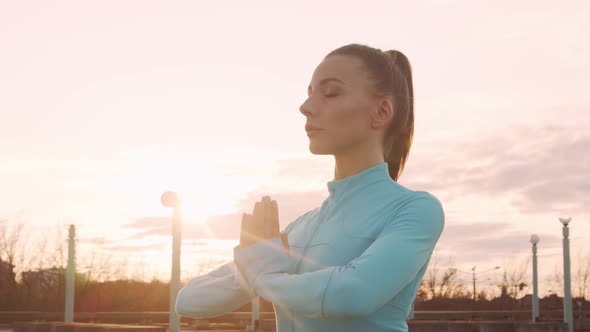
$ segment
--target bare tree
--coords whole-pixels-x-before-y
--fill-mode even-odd
[[[488,290],[485,288],[480,290],[479,291],[476,295],[476,299],[479,301],[486,301],[491,299],[492,297],[493,299],[493,294]]]
[[[67,226],[61,224],[57,226],[52,226],[51,230],[41,230],[36,229],[36,233],[32,233],[30,225],[23,228],[27,241],[21,241],[18,247],[17,264],[19,272],[37,270],[56,267],[61,268],[65,267],[67,260]]]
[[[501,283],[497,286],[502,290],[502,294],[505,294],[515,299],[527,293],[529,284],[527,282],[527,272],[530,259],[528,255],[519,260],[513,258],[505,260],[504,265],[504,270]]]
[[[21,246],[21,255],[20,253],[19,258],[20,271],[33,270],[41,270],[45,266],[44,262],[47,250],[48,242],[48,237],[42,235],[38,240],[34,241],[28,241]],[[32,233],[27,233],[30,238]]]
[[[7,220],[0,220],[0,286],[4,284],[0,289],[3,292],[0,292],[5,301],[14,303],[17,289],[17,273],[15,266],[17,255],[18,247],[20,244],[23,227],[23,223],[21,222],[13,224],[9,228]]]
[[[145,281],[146,279],[146,267],[145,256],[142,254],[139,258],[138,262],[132,265],[134,266],[132,273],[131,271],[130,279],[136,281]]]
[[[577,265],[576,272],[574,277],[574,281],[577,287],[576,286],[577,293],[576,297],[581,298],[584,300],[586,299],[586,295],[589,289],[590,275],[590,255],[584,255],[578,250],[577,259]]]
[[[56,234],[55,250],[51,262],[52,266],[62,267],[66,267],[67,263],[68,252],[68,228],[65,224],[61,224],[56,228],[54,229]]]
[[[563,280],[564,280],[563,274],[562,267],[557,264],[553,266],[553,271],[545,280],[552,290],[559,290],[557,291],[553,291],[553,293],[558,294],[560,290],[563,295],[564,284]]]
[[[22,232],[24,225],[22,222],[16,223],[12,227],[8,227],[8,222],[5,220],[0,220],[0,259],[4,260],[10,264],[14,265],[17,252],[21,239]]]
[[[575,261],[572,261],[572,271],[571,276],[572,288],[575,292],[574,297],[578,297],[584,299],[588,298],[586,294],[590,291],[590,255],[583,255],[579,250]],[[553,271],[545,280],[552,290],[557,290],[552,293],[561,294],[563,297],[564,284],[563,265],[557,264],[553,266]]]
[[[439,269],[438,265],[439,261],[439,257],[438,250],[435,249],[431,257],[426,276],[422,281],[423,286],[426,299],[430,298],[430,299],[439,297],[436,290],[436,287],[438,283],[438,277]]]
[[[111,277],[115,280],[128,280],[127,274],[129,267],[129,261],[127,256],[125,256],[121,261],[116,264],[115,265],[111,274]]]
[[[432,299],[439,298],[447,299],[452,298],[461,294],[464,292],[464,285],[458,280],[457,275],[458,270],[453,266],[454,264],[451,256],[448,260],[447,269],[443,272],[441,271],[439,265],[439,253],[435,250],[430,261],[427,274],[425,278],[423,278],[421,287],[422,287],[427,297]]]
[[[113,270],[113,264],[111,264],[112,258],[113,258],[112,254],[107,252],[101,248],[104,242],[104,237],[99,241],[95,242],[95,246],[91,249],[91,253],[84,262],[85,262],[82,269],[86,271],[86,275],[88,280],[90,280],[102,282],[108,280],[116,274]]]

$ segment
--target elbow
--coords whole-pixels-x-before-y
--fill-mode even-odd
[[[175,313],[179,316],[188,316],[185,307],[177,301],[176,301],[174,309]]]
[[[323,314],[324,318],[329,319],[354,320],[359,319],[365,319],[369,317],[375,310],[369,305],[363,305],[363,303],[358,301],[351,301],[353,302],[342,303],[329,309],[324,307]]]
[[[177,295],[174,309],[177,315],[182,316],[193,316],[190,314],[195,314],[193,311],[189,310],[189,303],[188,303],[186,298],[181,291]]]
[[[322,316],[327,319],[363,319],[367,318],[380,308],[374,299],[379,298],[379,295],[373,293],[365,287],[358,285],[350,285],[337,290],[331,290],[330,294],[325,297],[322,306]]]
[[[184,316],[194,318],[206,318],[211,317],[212,313],[203,305],[197,301],[195,301],[195,297],[190,297],[181,290],[177,295],[175,302],[174,310],[178,316]]]
[[[376,311],[371,304],[365,303],[361,301],[352,301],[345,304],[339,309],[337,314],[343,319],[365,319],[367,318]]]

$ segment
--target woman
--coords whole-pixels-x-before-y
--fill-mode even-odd
[[[243,214],[240,244],[234,248],[234,260],[207,274],[193,279],[178,293],[176,312],[181,315],[195,317],[212,317],[234,310],[247,303],[255,296],[260,296],[272,303],[276,313],[277,331],[408,331],[406,319],[432,253],[444,227],[444,212],[440,201],[427,191],[412,191],[396,182],[409,155],[414,126],[412,74],[408,59],[399,51],[384,51],[364,45],[350,44],[329,53],[314,71],[306,100],[300,107],[300,112],[307,118],[306,128],[312,154],[332,154],[335,159],[334,179],[327,182],[328,196],[319,207],[304,213],[279,231],[277,203],[266,196],[255,204],[253,215]]]

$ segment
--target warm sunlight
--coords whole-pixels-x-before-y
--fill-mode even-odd
[[[229,155],[221,153],[212,153],[196,157],[183,155],[179,156],[174,154],[166,155],[145,150],[136,153],[128,161],[129,176],[122,180],[127,182],[120,186],[130,190],[137,214],[143,215],[160,214],[164,208],[159,203],[159,195],[163,192],[169,190],[176,191],[179,195],[182,202],[182,209],[184,220],[192,222],[204,222],[206,218],[215,215],[235,212],[238,207],[237,202],[249,192],[254,191],[263,186],[265,181],[271,174],[264,175],[265,169],[269,169],[272,161],[269,156],[254,152],[233,152]],[[220,167],[231,160],[240,161],[239,166],[234,174]],[[251,173],[254,168],[257,173]],[[159,158],[153,159],[156,154]],[[266,163],[267,167],[262,166]]]
[[[409,297],[384,304],[385,298],[366,306],[358,299],[364,295],[384,296],[375,279],[390,287],[395,276],[405,279],[393,293],[416,296],[416,310],[516,310],[512,320],[523,318],[537,296],[546,296],[540,306],[542,314],[563,311],[568,286],[588,300],[590,286],[590,160],[590,43],[584,42],[590,30],[590,1],[575,0],[570,2],[381,1],[357,3],[342,1],[245,2],[155,1],[86,2],[85,1],[0,1],[0,332],[41,332],[18,329],[4,331],[8,310],[24,312],[34,318],[60,318],[67,312],[159,313],[157,318],[140,320],[161,325],[179,315],[167,315],[179,276],[183,283],[231,262],[202,280],[216,280],[188,297],[203,304],[184,310],[211,309],[213,295],[245,295],[229,274],[239,271],[235,254],[248,247],[241,220],[266,194],[276,202],[283,243],[296,260],[276,259],[295,271],[276,269],[271,278],[259,278],[265,295],[299,298],[304,302],[276,306],[293,314],[280,331],[344,331],[326,328],[339,305],[356,304],[343,312],[366,315],[365,308],[408,309]],[[444,231],[436,241],[436,255],[418,271],[409,248],[421,259],[431,250],[419,244],[435,235],[427,220],[440,220],[441,213],[419,208],[422,192],[431,193],[444,207]],[[248,228],[277,237],[274,205],[266,200]],[[390,155],[381,154],[382,146],[375,145],[378,114],[393,115]],[[376,168],[379,179],[351,176],[383,159],[388,168]],[[163,206],[161,199],[164,192],[175,192],[181,203],[179,209]],[[364,317],[341,325],[358,332],[387,326],[381,321],[368,328],[354,328],[354,321],[370,321]],[[183,328],[203,330],[199,320],[183,318]],[[359,262],[377,268],[363,281],[363,267],[351,269]],[[319,317],[317,328],[306,328],[301,317]],[[240,269],[273,257],[265,251]],[[431,233],[428,237],[420,233],[402,234],[415,226]],[[341,283],[347,270],[357,277],[353,283]],[[349,293],[355,295],[342,302],[329,295]],[[393,107],[382,108],[382,96],[392,97]],[[566,230],[559,220],[560,216],[574,218]],[[238,307],[236,299],[230,296],[220,302]],[[403,175],[390,178],[403,161]],[[294,291],[306,279],[311,288]],[[391,311],[374,317],[395,317]],[[539,264],[533,269],[533,252]]]

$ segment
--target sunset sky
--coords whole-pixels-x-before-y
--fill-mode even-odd
[[[320,205],[329,194],[325,183],[333,178],[334,157],[310,154],[304,116],[298,111],[315,67],[330,50],[352,42],[404,52],[413,66],[415,99],[415,134],[410,156],[399,183],[411,189],[428,191],[442,200],[447,223],[436,250],[441,267],[452,263],[462,271],[484,271],[497,265],[512,270],[523,266],[530,251],[529,235],[538,233],[541,295],[550,289],[543,279],[561,267],[561,226],[557,217],[571,217],[571,251],[575,266],[577,254],[590,255],[590,48],[590,2],[496,1],[492,3],[468,1],[363,1],[364,8],[339,1],[299,1],[280,4],[275,1],[99,1],[1,1],[0,6],[0,220],[7,224],[26,223],[26,255],[33,255],[39,241],[48,239],[48,248],[65,238],[69,223],[77,226],[79,269],[89,266],[90,257],[112,257],[109,264],[129,263],[128,275],[168,279],[170,274],[170,211],[160,204],[160,194],[169,189],[180,193],[184,206],[182,273],[183,280],[203,271],[203,264],[218,264],[231,259],[231,248],[238,243],[241,215],[266,193],[278,201],[281,229],[303,213]],[[500,271],[479,276],[499,279]],[[460,277],[471,280],[467,272]]]

